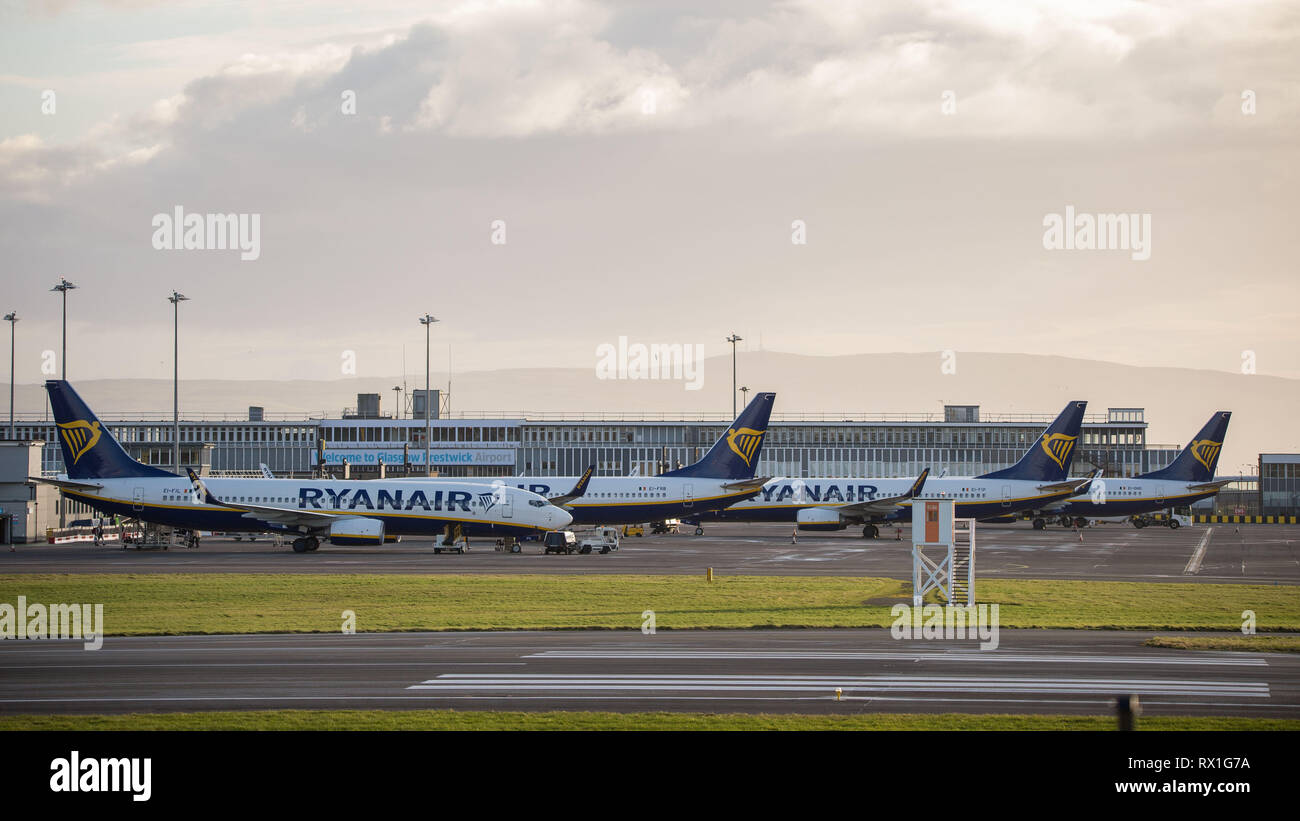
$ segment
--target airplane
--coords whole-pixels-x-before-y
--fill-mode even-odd
[[[58,479],[29,478],[59,487],[63,493],[106,513],[181,529],[232,532],[276,532],[292,536],[294,552],[316,551],[324,538],[336,545],[380,545],[387,535],[444,535],[444,544],[453,544],[465,536],[524,536],[566,527],[574,517],[531,491],[499,486],[486,490],[481,483],[448,479],[342,481],[338,480],[213,478],[202,481],[192,474],[188,478],[133,460],[66,380],[51,380],[46,383],[67,473]]]
[[[924,487],[926,495],[955,498],[956,517],[984,520],[1037,509],[1054,502],[1060,502],[1087,490],[1091,478],[1068,479],[1068,474],[1087,402],[1071,401],[1014,466],[975,477],[928,478],[928,468],[917,478],[781,478],[768,481],[757,496],[727,508],[686,519],[697,526],[697,536],[704,520],[754,522],[793,522],[799,530],[834,531],[862,524],[864,538],[877,538],[880,524],[909,521],[911,501]]]
[[[537,493],[573,513],[573,523],[583,525],[620,525],[679,518],[695,513],[722,508],[757,495],[767,479],[755,477],[755,468],[760,457],[776,393],[758,393],[700,460],[691,465],[654,476],[593,477],[595,466],[590,466],[582,477],[486,477],[470,481],[502,483]]]
[[[1046,513],[1060,513],[1060,523],[1067,527],[1084,524],[1088,519],[1117,516],[1133,516],[1191,503],[1215,495],[1232,480],[1214,480],[1214,474],[1231,416],[1231,411],[1216,411],[1192,440],[1167,467],[1130,478],[1100,479],[1094,482],[1087,495],[1080,495],[1046,508]],[[1170,518],[1170,525],[1176,527],[1177,519]]]

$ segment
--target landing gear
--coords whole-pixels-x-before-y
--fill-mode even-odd
[[[1087,519],[1083,517],[1075,517],[1073,521],[1074,526],[1078,528],[1082,528],[1086,527],[1087,523]]]
[[[1033,528],[1036,530],[1041,530],[1045,529],[1046,521],[1040,517],[1033,520]]]
[[[1072,520],[1069,516],[1062,514],[1059,518],[1059,523],[1062,527],[1066,528],[1070,528],[1073,524]]]
[[[702,536],[704,532],[703,528],[699,526],[695,527],[694,536]]]
[[[292,548],[295,553],[303,553],[317,550],[320,545],[319,540],[313,536],[295,538],[291,544]]]
[[[878,537],[879,533],[878,527],[872,524],[868,524],[863,527],[862,538],[867,539],[874,539]]]

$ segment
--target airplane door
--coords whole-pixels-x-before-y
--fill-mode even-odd
[[[502,517],[505,519],[511,519],[513,516],[513,499],[512,494],[506,493],[504,496],[502,506]]]
[[[689,508],[693,507],[693,487],[690,483],[683,486],[683,499],[684,507]]]
[[[1005,484],[1002,488],[1002,507],[1010,507],[1011,503],[1011,487]]]
[[[143,504],[144,488],[140,487],[133,488],[133,502],[132,509],[135,511],[142,511],[144,506]]]

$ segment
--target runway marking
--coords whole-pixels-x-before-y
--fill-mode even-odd
[[[469,701],[506,702],[572,700],[575,696],[543,695],[519,695],[503,696],[406,693],[402,695],[328,696],[277,696],[89,697],[1,699],[0,704],[118,703],[265,702],[287,703],[292,702]],[[879,702],[965,704],[999,703],[1035,705],[1057,704],[1081,707],[1092,705],[1113,706],[1113,699],[1011,699],[963,697],[956,695],[945,697],[874,696],[855,700]],[[658,695],[653,700],[672,702],[780,702],[827,701],[835,697],[830,694],[822,696],[760,696]],[[1300,705],[1221,701],[1203,702],[1167,701],[1148,699],[1143,705],[1183,708],[1190,706],[1205,706],[1217,708],[1300,710]],[[582,701],[638,702],[647,700],[644,695],[619,695],[584,694],[579,697]]]
[[[1205,532],[1184,569],[1183,574],[1198,574],[1206,553],[1208,544],[1215,528],[1209,527]]]
[[[1268,666],[1268,658],[1246,655],[1204,657],[1196,656],[1123,656],[1002,653],[986,651],[941,651],[923,652],[889,651],[862,652],[844,651],[650,650],[613,651],[609,650],[546,650],[523,656],[527,658],[626,660],[679,660],[690,659],[713,660],[754,660],[777,659],[802,660],[852,660],[966,662],[998,663],[1013,662],[1074,664],[1079,663],[1110,664],[1158,664],[1200,666],[1211,665],[1234,666]]]
[[[216,662],[140,663],[65,665],[0,665],[0,670],[38,670],[125,669],[176,668],[191,668],[196,667],[215,668],[296,667],[382,667],[465,666],[526,666],[526,662],[477,662],[455,661],[404,661],[382,662]]]
[[[1145,695],[1270,698],[1268,682],[1229,682],[1188,680],[971,677],[899,676],[859,676],[665,675],[501,674],[450,673],[409,686],[407,690],[437,690],[512,691],[522,689],[547,691],[744,692],[764,691],[783,692],[806,692],[829,691],[839,688],[846,692],[891,692],[895,691],[1051,694],[1106,694],[1133,693]]]

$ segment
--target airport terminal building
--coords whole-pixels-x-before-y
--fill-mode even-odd
[[[450,417],[441,412],[429,420],[428,454],[434,475],[450,477],[483,476],[578,476],[592,463],[602,476],[654,475],[698,460],[732,421],[725,413],[710,416],[602,414],[514,417],[477,413]],[[933,475],[974,476],[1014,464],[1053,419],[1054,413],[983,415],[977,405],[947,405],[942,414],[856,415],[774,414],[756,472],[760,476],[826,477],[833,476],[913,477],[929,466]],[[358,396],[358,405],[332,418],[271,418],[258,407],[233,417],[181,418],[181,464],[205,475],[258,476],[264,464],[278,477],[364,477],[425,475],[426,420],[380,414],[377,395]],[[1105,414],[1086,415],[1070,473],[1080,477],[1099,467],[1107,477],[1130,476],[1163,468],[1173,461],[1181,446],[1148,443],[1144,408],[1108,408]],[[1258,481],[1244,476],[1204,507],[1218,513],[1294,513],[1300,505],[1300,456],[1263,454]],[[173,457],[171,418],[161,416],[150,419],[102,418],[105,425],[136,460],[170,469]],[[50,477],[65,471],[52,420],[17,421],[16,439],[43,444],[38,458],[42,474]],[[59,519],[90,514],[82,503],[60,501]]]
[[[775,413],[757,468],[759,476],[913,476],[929,466],[935,475],[975,475],[1013,464],[1034,441],[1055,414],[982,416],[977,405],[947,406],[943,414],[864,415],[855,418]],[[429,421],[428,454],[434,473],[441,476],[578,475],[594,463],[600,476],[653,475],[696,461],[727,428],[731,418],[597,414],[576,418],[495,418],[479,413],[470,418],[434,418]],[[373,413],[345,413],[336,418],[270,420],[256,407],[243,419],[183,419],[180,425],[181,462],[205,475],[256,475],[263,463],[278,476],[330,475],[369,478],[388,476],[425,474],[426,420],[379,415],[376,401]],[[1129,476],[1166,466],[1178,452],[1176,446],[1152,445],[1146,441],[1147,426],[1142,408],[1110,408],[1105,415],[1086,416],[1072,470],[1078,476],[1102,466],[1108,476]],[[172,466],[172,420],[105,419],[105,424],[133,457],[149,465]],[[50,476],[64,471],[53,422],[19,422],[17,439],[44,442],[43,473]]]

